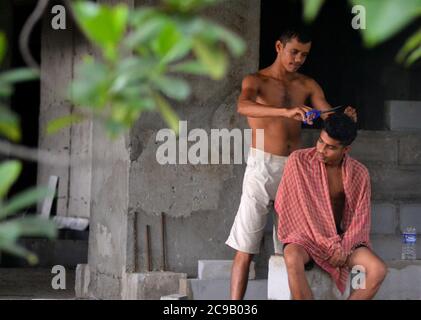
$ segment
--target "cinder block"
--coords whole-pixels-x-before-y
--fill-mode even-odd
[[[383,163],[397,164],[398,158],[398,137],[386,131],[385,132],[367,131],[360,131],[354,143],[352,144],[350,154],[355,159],[364,163],[368,162]]]
[[[315,265],[313,269],[309,271],[306,271],[306,276],[314,297],[317,300],[343,300],[349,296],[350,288],[350,283],[349,281],[346,289],[343,295],[339,291],[329,275],[329,274],[324,271]],[[287,270],[283,256],[277,255],[272,255],[269,262],[268,287],[268,300],[290,300],[291,298],[288,280]]]
[[[421,101],[409,101],[391,100],[385,102],[386,110],[386,125],[390,130],[397,131],[416,131],[421,130],[421,123],[419,120],[421,117]]]
[[[406,227],[411,226],[415,227],[417,231],[417,234],[421,234],[421,203],[418,203],[414,204],[401,204],[400,209],[400,229],[402,233],[404,231]]]
[[[400,138],[399,143],[399,164],[406,165],[421,165],[421,133],[417,133],[413,133],[404,135]]]
[[[370,238],[374,251],[379,257],[385,261],[396,260],[401,258],[401,251],[402,247],[401,242],[401,237],[398,235],[372,235]]]
[[[230,300],[230,280],[211,280],[189,279],[180,280],[180,295],[188,295],[189,299],[196,300]],[[267,300],[267,293],[268,279],[264,279],[260,280],[249,280],[244,300]]]
[[[421,198],[421,170],[413,167],[399,167],[388,165],[376,165],[368,164],[367,166],[369,170],[371,179],[372,189],[372,196],[374,200],[384,200],[388,201],[393,200],[412,200]]]
[[[162,300],[188,300],[188,297],[186,295],[176,294],[173,294],[169,295],[163,296],[159,299]]]
[[[409,261],[401,261],[391,261],[387,262],[388,268],[388,273],[375,298],[377,300],[421,300],[421,260]]]
[[[398,226],[397,211],[397,206],[391,203],[372,203],[371,220],[371,234],[396,234],[396,230]]]
[[[75,292],[76,299],[77,298],[88,298],[89,296],[89,291],[88,291],[90,279],[90,272],[89,265],[87,264],[78,264],[76,268]]]
[[[231,279],[231,271],[233,260],[198,260],[198,279],[205,280],[211,280],[213,279],[218,280]],[[249,271],[249,279],[255,279],[255,264],[252,260]]]
[[[187,274],[183,273],[165,272],[150,272],[146,273],[130,273],[126,274],[123,282],[122,299],[131,300],[158,300],[163,296],[171,295],[175,292],[179,292],[180,288],[180,279],[184,279],[187,278]]]

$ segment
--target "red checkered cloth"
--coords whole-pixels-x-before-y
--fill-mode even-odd
[[[343,158],[342,167],[342,174],[345,197],[345,204],[342,221],[342,229],[344,233],[340,236],[337,232],[330,199],[326,168],[324,164],[317,159],[316,147],[293,152],[287,161],[275,201],[275,208],[278,215],[278,239],[284,243],[294,243],[302,245],[314,261],[331,275],[341,293],[344,293],[349,271],[348,267],[336,268],[330,265],[328,261],[336,248],[341,247],[348,256],[357,245],[364,245],[371,248],[369,236],[370,226],[370,214],[371,208],[370,203],[371,191],[369,173],[365,166],[347,155]]]

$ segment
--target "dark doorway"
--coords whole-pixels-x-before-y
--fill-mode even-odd
[[[346,0],[327,0],[312,27],[313,39],[311,52],[301,72],[314,78],[322,87],[330,104],[335,105],[350,104],[357,108],[359,120],[359,128],[367,130],[386,130],[384,104],[386,100],[421,100],[421,90],[415,86],[421,82],[421,62],[408,69],[394,62],[395,56],[405,41],[421,25],[419,20],[385,43],[371,50],[364,49],[359,31],[352,28],[351,23],[353,16],[351,12],[351,8]],[[302,2],[298,0],[275,1],[271,0],[261,0],[261,21],[260,68],[271,65],[276,56],[274,45],[279,33],[290,25],[302,25]]]
[[[29,82],[23,82],[16,85],[14,93],[11,97],[10,102],[11,109],[19,116],[21,124],[22,139],[20,143],[26,147],[35,148],[38,146],[38,140],[40,100],[40,81],[31,81]],[[24,62],[19,47],[19,36],[24,24],[36,5],[36,1],[12,1],[12,12],[8,13],[12,15],[12,24],[9,48],[11,54],[10,69],[27,67]],[[17,182],[11,190],[10,195],[15,194],[36,185],[37,181],[37,163],[29,161],[22,161],[23,169],[21,174]],[[31,53],[36,61],[40,64],[41,36],[41,26],[39,22],[31,32],[29,45]],[[28,211],[34,211],[35,207]]]

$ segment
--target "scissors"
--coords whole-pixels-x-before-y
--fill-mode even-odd
[[[315,120],[321,116],[321,114],[332,112],[334,112],[337,110],[338,110],[343,107],[343,105],[339,105],[341,106],[338,106],[328,110],[322,111],[315,109],[313,109],[305,113],[306,118],[308,118],[314,115],[314,118],[311,120]],[[308,123],[306,121],[302,121],[306,124]]]

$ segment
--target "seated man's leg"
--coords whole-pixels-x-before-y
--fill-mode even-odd
[[[313,295],[308,283],[305,273],[305,265],[310,261],[310,257],[306,251],[303,246],[296,244],[292,243],[288,244],[284,247],[284,257],[287,269],[288,274],[288,278],[291,295],[293,300],[304,300],[313,299]]]
[[[368,248],[364,246],[354,249],[354,252],[348,257],[347,264],[351,270],[354,266],[362,266],[365,271],[365,289],[359,289],[353,290],[349,298],[351,300],[365,300],[372,299],[375,295],[379,289],[387,273],[387,267],[383,261],[373,252]]]

